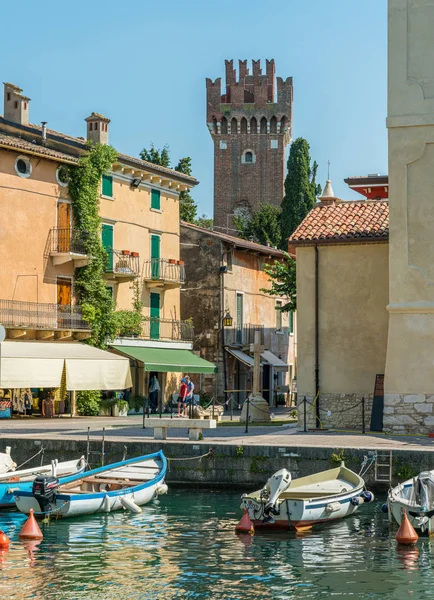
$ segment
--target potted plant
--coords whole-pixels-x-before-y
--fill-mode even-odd
[[[131,253],[131,251],[129,250],[123,250],[122,249],[121,254],[125,256],[129,256]]]
[[[134,257],[139,257],[139,253],[137,252],[131,252],[131,256]]]
[[[128,410],[129,406],[127,401],[125,400],[120,399],[116,399],[116,401],[112,406],[112,416],[115,417],[123,417],[128,415]]]
[[[182,260],[178,260],[178,265],[182,266],[183,264],[184,266],[184,261]]]
[[[170,259],[168,260],[169,264],[176,264],[177,260],[176,262],[176,259]]]
[[[112,412],[112,407],[114,400],[115,399],[107,399],[103,398],[100,403],[99,410],[99,416],[111,416]]]

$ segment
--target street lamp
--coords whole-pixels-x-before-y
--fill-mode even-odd
[[[229,312],[227,312],[223,319],[223,323],[224,327],[232,327],[233,323],[233,319]]]

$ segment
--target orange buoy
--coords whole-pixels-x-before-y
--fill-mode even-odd
[[[396,535],[396,539],[399,544],[406,545],[411,545],[416,543],[418,539],[418,535],[408,519],[405,509],[403,511],[402,520],[401,524]]]
[[[4,550],[9,548],[10,541],[8,537],[4,532],[0,530],[0,549]]]
[[[33,509],[30,509],[30,514],[23,527],[19,534],[19,539],[42,539],[43,535],[41,530],[35,519]]]
[[[248,509],[245,509],[244,514],[235,528],[236,532],[245,533],[250,533],[250,534],[254,533],[254,527],[252,522],[249,516]]]

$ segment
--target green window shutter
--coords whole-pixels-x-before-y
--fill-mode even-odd
[[[293,311],[289,311],[289,333],[293,333],[294,329],[294,313]]]
[[[160,236],[156,235],[151,235],[151,273],[153,279],[159,279],[160,275]]]
[[[113,271],[114,262],[113,259],[113,226],[105,224],[102,224],[102,243],[104,248],[108,254],[108,260],[106,270],[109,271]]]
[[[160,339],[160,321],[159,323],[160,315],[160,294],[151,292],[150,295],[150,339]]]
[[[160,190],[151,189],[151,208],[158,210],[162,209],[161,208]]]
[[[105,196],[109,197],[113,197],[113,180],[112,176],[107,175],[103,175],[102,178],[102,195]]]

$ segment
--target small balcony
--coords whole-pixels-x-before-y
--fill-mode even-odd
[[[136,278],[140,275],[140,262],[139,253],[126,250],[121,251],[112,249],[107,251],[108,257],[106,269],[106,277],[112,279],[130,281]]]
[[[88,232],[71,228],[59,228],[55,227],[50,229],[46,245],[45,256],[47,258],[51,256],[54,266],[62,265],[70,261],[74,262],[74,268],[86,266],[90,262],[91,258],[86,249],[86,243],[90,235]]]
[[[65,338],[84,339],[90,336],[90,325],[83,319],[81,307],[73,305],[63,305],[44,303],[27,302],[11,300],[0,300],[0,323],[7,329],[7,338],[12,339],[56,339]]]
[[[143,273],[143,280],[147,283],[148,287],[160,287],[163,285],[166,287],[175,287],[179,286],[185,282],[185,269],[183,261],[179,261],[174,259],[151,259],[144,262]]]
[[[143,322],[141,334],[137,336],[131,336],[137,339],[150,340],[156,340],[176,342],[189,342],[193,341],[194,335],[194,329],[192,324],[188,321],[178,321],[160,318],[146,317]]]
[[[264,325],[252,324],[249,323],[240,327],[235,326],[231,329],[225,330],[225,341],[226,345],[243,346],[248,346],[255,342],[255,333],[259,332],[259,343],[263,346],[265,337],[264,332],[265,330]]]

